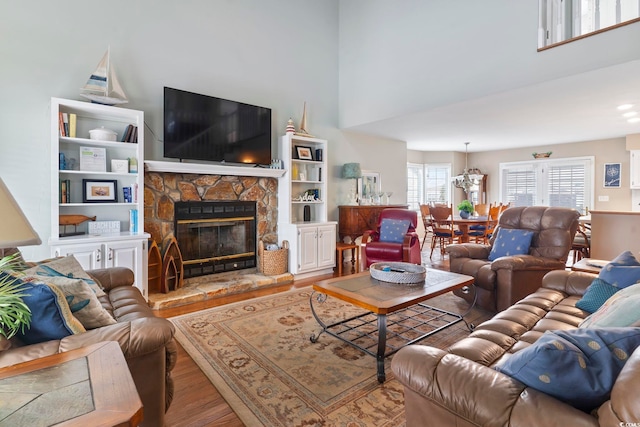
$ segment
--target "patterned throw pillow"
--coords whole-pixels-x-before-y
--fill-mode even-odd
[[[65,296],[74,317],[78,319],[87,330],[118,323],[102,306],[92,288],[83,279],[76,279],[59,276],[60,277],[26,276],[23,280],[35,280],[54,285],[62,291]]]
[[[380,242],[398,243],[402,243],[407,232],[410,224],[410,220],[397,220],[386,218],[384,218],[381,223],[380,232]]]
[[[488,258],[489,261],[493,261],[500,257],[507,256],[524,254],[528,254],[532,238],[534,233],[533,231],[518,229],[508,229],[500,228],[496,237]]]
[[[61,339],[70,335],[85,332],[84,327],[72,314],[64,294],[54,285],[46,284],[36,281],[26,281],[19,273],[7,271],[0,273],[0,277],[11,276],[22,283],[21,292],[26,295],[22,297],[24,303],[28,306],[31,312],[31,322],[29,328],[25,328],[24,334],[19,331],[17,335],[25,344],[33,344],[51,340]]]
[[[633,325],[640,320],[640,284],[635,284],[619,291],[612,296],[595,312],[582,321],[579,325],[579,328],[625,327]]]
[[[605,328],[601,329],[577,329],[562,331],[547,331],[532,345],[515,353],[496,369],[539,391],[552,396],[584,411],[590,411],[608,400],[615,380],[629,357],[640,344],[640,328]]]
[[[590,313],[594,313],[613,295],[620,290],[620,289],[597,277],[589,286],[581,299],[576,303],[576,307],[581,309]]]
[[[23,272],[27,275],[35,275],[42,276],[76,278],[84,280],[94,291],[97,297],[106,295],[104,291],[99,284],[86,273],[80,264],[73,255],[61,258],[58,258],[44,264],[40,264]]]
[[[599,274],[599,278],[618,288],[624,288],[636,283],[640,280],[640,263],[630,251],[625,251],[603,267]]]

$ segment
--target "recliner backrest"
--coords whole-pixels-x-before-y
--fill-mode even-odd
[[[396,208],[386,208],[381,211],[378,221],[378,230],[379,230],[383,219],[388,218],[388,219],[403,220],[409,220],[410,222],[409,228],[407,232],[414,232],[417,225],[417,212],[412,210]]]
[[[496,231],[492,236],[489,243],[493,245],[499,228],[512,229],[521,229],[530,230],[534,232],[530,247],[529,254],[534,256],[565,261],[571,248],[574,236],[578,227],[579,212],[574,209],[559,207],[533,206],[531,207],[512,207],[507,209],[501,214]]]

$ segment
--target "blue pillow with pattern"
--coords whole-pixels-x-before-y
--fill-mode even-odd
[[[515,229],[509,229],[499,228],[488,258],[489,261],[493,261],[500,257],[524,254],[528,254],[531,242],[534,232],[529,230]]]
[[[399,220],[384,218],[381,223],[380,232],[380,236],[379,241],[383,242],[396,243],[402,243],[410,225],[410,220]]]
[[[630,251],[625,251],[603,267],[599,274],[599,278],[618,288],[624,288],[640,281],[640,263]]]
[[[532,345],[515,353],[495,369],[512,377],[528,386],[554,397],[586,412],[598,407],[610,398],[611,389],[628,358],[640,344],[640,328],[625,327],[627,328],[602,328],[547,331]]]
[[[595,278],[592,282],[586,290],[586,291],[582,298],[576,303],[576,307],[581,309],[590,313],[594,313],[613,295],[621,289],[611,285],[605,281],[599,278]]]

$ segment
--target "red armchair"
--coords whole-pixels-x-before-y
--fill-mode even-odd
[[[417,216],[417,212],[411,210],[394,208],[388,208],[381,211],[376,230],[369,230],[365,232],[362,239],[362,243],[366,244],[365,249],[365,258],[367,269],[372,263],[379,262],[406,262],[421,265],[421,257],[419,236],[416,232]],[[380,241],[380,236],[381,226],[384,219],[399,220],[409,220],[408,230],[404,236],[402,243],[397,243]]]

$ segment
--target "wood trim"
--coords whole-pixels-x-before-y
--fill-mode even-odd
[[[632,24],[640,21],[640,17],[634,19],[617,24],[604,28],[585,34],[568,39],[560,42],[554,43],[550,45],[538,48],[537,51],[539,52],[563,45],[586,38],[595,35],[608,31]]]

